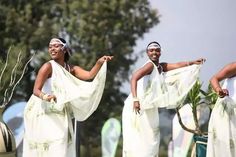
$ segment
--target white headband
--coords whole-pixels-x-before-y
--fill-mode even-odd
[[[64,47],[66,44],[67,43],[63,43],[60,39],[54,38],[52,38],[49,44],[49,45],[54,44],[62,44]]]
[[[155,43],[150,44],[147,48],[149,50],[150,49],[154,49],[161,48],[159,44]]]
[[[68,51],[69,48],[66,43],[63,43],[60,39],[56,38],[52,38],[50,41],[49,45],[58,44],[62,44],[64,49],[65,48],[66,48],[66,52],[71,56],[71,53],[69,49]]]

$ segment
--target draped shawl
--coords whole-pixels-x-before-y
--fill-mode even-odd
[[[54,61],[52,59],[50,62],[52,66],[52,74],[51,78],[46,81],[44,85],[43,89],[51,89],[50,94],[54,94],[57,98],[57,102],[48,102],[41,99],[33,95],[31,97],[27,103],[24,113],[25,133],[24,140],[23,157],[75,157],[75,140],[74,133],[72,125],[72,117],[79,121],[83,121],[87,119],[97,108],[101,99],[103,92],[105,84],[106,74],[106,70],[107,62],[104,63],[94,79],[90,82],[83,81],[77,78],[72,75],[61,66]]]
[[[128,97],[124,103],[124,107],[122,115],[123,137],[123,157],[157,157],[158,155],[160,139],[159,118],[158,107],[174,108],[181,104],[187,95],[189,91],[193,86],[198,79],[201,65],[194,65],[172,70],[168,72],[159,72],[155,64],[153,62],[154,68],[150,75],[147,75],[140,79],[137,84],[137,95],[139,99],[140,103],[140,114],[136,114],[133,110],[132,94],[130,93]]]
[[[226,79],[222,87],[223,88],[228,89],[230,95],[223,98],[218,98],[218,99],[212,111],[209,123],[208,130],[208,134],[207,153],[207,157],[235,157],[236,155],[236,77],[230,79]]]

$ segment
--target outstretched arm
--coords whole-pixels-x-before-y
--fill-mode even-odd
[[[113,56],[104,56],[100,58],[99,58],[96,63],[92,68],[90,71],[85,70],[78,66],[75,66],[73,67],[74,75],[78,78],[82,80],[89,80],[94,78],[100,69],[102,65],[105,61],[109,61],[112,60]]]
[[[164,72],[172,70],[177,69],[182,67],[189,66],[195,64],[202,64],[206,61],[205,60],[204,58],[199,58],[199,59],[191,61],[180,62],[176,63],[161,63],[162,66],[164,71],[166,71]]]
[[[210,79],[210,82],[215,92],[221,97],[223,97],[229,94],[227,89],[222,89],[222,87],[220,85],[220,81],[225,80],[223,79],[234,77],[236,74],[236,62],[228,64],[224,67]]]

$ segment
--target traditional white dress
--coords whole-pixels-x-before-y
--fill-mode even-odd
[[[106,61],[102,66],[100,70],[92,82],[88,82],[84,81],[78,79],[72,75],[61,66],[52,60],[50,62],[52,66],[52,76],[45,83],[42,90],[44,93],[53,94],[57,96],[57,102],[50,102],[44,101],[37,97],[32,95],[27,104],[24,113],[24,118],[25,130],[23,150],[23,157],[75,157],[75,139],[73,130],[72,125],[72,117],[79,121],[83,121],[89,117],[97,108],[101,98],[104,89],[106,76]]]
[[[200,65],[194,65],[173,70],[166,73],[163,72],[159,73],[155,64],[153,64],[154,68],[151,74],[145,76],[138,81],[137,88],[137,97],[139,98],[141,110],[139,115],[134,113],[133,108],[132,94],[131,93],[125,101],[122,116],[123,138],[123,157],[158,157],[160,138],[159,118],[158,107],[174,108],[182,103],[188,92],[193,86],[198,78],[199,73],[200,69]]]
[[[224,83],[222,88],[226,88],[229,92],[229,96],[222,98],[218,98],[218,99],[212,111],[209,123],[208,130],[208,134],[207,153],[207,157],[236,157],[236,77],[230,79],[226,79]]]

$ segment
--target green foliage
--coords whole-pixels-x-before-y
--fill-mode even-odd
[[[156,10],[151,9],[148,0],[102,0],[98,1],[92,0],[33,0],[29,1],[25,0],[16,1],[12,0],[2,0],[0,3],[0,34],[2,38],[0,38],[0,47],[5,51],[12,45],[21,49],[27,53],[26,56],[29,57],[31,52],[37,52],[36,57],[29,67],[30,74],[25,77],[19,90],[27,101],[32,93],[33,83],[37,70],[41,64],[49,59],[47,53],[47,48],[50,38],[59,36],[65,38],[74,52],[70,60],[71,63],[78,65],[88,70],[93,66],[98,58],[104,55],[114,55],[113,61],[108,64],[108,70],[105,91],[100,105],[98,109],[86,122],[81,125],[82,144],[86,144],[86,149],[94,145],[100,144],[100,131],[102,126],[106,119],[112,116],[120,119],[123,106],[123,101],[127,94],[120,92],[120,87],[124,81],[128,81],[130,67],[137,59],[132,53],[137,39],[142,37],[151,28],[159,22]]]
[[[201,105],[201,99],[202,101],[201,96],[201,89],[202,85],[199,80],[194,84],[193,88],[192,88],[189,92],[185,101],[185,103],[187,103],[191,105],[193,109],[194,107],[196,110],[196,108],[200,103]]]
[[[197,112],[197,107],[202,104],[207,104],[210,109],[210,111],[213,109],[214,105],[215,104],[218,97],[217,95],[212,88],[210,84],[209,83],[207,91],[201,90],[202,85],[200,81],[198,80],[194,85],[192,89],[189,92],[185,100],[184,105],[188,104],[190,105],[192,109],[192,113],[195,125],[195,129],[191,129],[187,127],[183,123],[180,115],[179,110],[183,105],[178,108],[177,109],[177,113],[179,121],[180,124],[183,129],[197,135],[203,135],[208,133],[204,132],[203,131],[204,128],[201,127],[199,123],[199,120]]]
[[[206,102],[209,106],[211,110],[212,110],[218,98],[218,96],[216,92],[215,93],[211,85],[209,84],[206,92],[202,90],[201,89],[201,93],[205,96],[204,97],[205,104]]]

